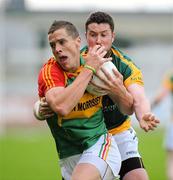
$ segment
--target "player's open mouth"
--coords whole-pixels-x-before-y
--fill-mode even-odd
[[[59,58],[60,62],[62,62],[62,63],[66,62],[66,61],[68,57],[66,56],[62,56],[60,57]]]

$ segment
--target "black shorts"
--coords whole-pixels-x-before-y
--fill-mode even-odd
[[[145,168],[143,163],[142,159],[138,157],[133,157],[135,158],[130,158],[126,160],[122,161],[122,163],[119,175],[120,175],[120,180],[122,180],[122,179],[126,173],[127,173],[135,169],[141,168]]]

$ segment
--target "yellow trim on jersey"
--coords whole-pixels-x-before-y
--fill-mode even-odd
[[[64,71],[65,83],[65,87],[67,84],[67,82],[68,78],[65,72]]]
[[[102,97],[98,96],[95,96],[90,94],[86,92],[82,98],[81,98],[79,102],[73,109],[66,117],[63,117],[63,119],[84,118],[89,118],[97,112],[102,106]]]
[[[163,86],[168,89],[168,90],[173,91],[173,81],[172,83],[171,78],[173,75],[173,71],[172,70],[166,74],[163,79]]]
[[[118,133],[120,133],[130,128],[131,126],[131,121],[129,117],[125,122],[122,122],[124,123],[119,126],[110,130],[109,129],[109,134],[110,132],[113,136],[114,135]]]
[[[52,65],[55,64],[55,61],[51,61],[47,64],[46,65],[45,67],[42,71],[42,76],[44,81],[46,85],[47,90],[50,89],[50,88],[55,86],[55,85],[52,79],[51,75],[50,71],[51,72]]]
[[[144,84],[142,74],[140,70],[134,65],[132,61],[129,61],[123,57],[121,53],[115,49],[111,48],[113,49],[111,49],[114,54],[119,57],[120,57],[121,60],[131,68],[132,72],[132,73],[124,82],[125,87],[129,87],[128,86],[135,83],[143,86]]]
[[[91,94],[90,95],[87,91],[82,98],[81,98],[79,102],[67,116],[63,117],[58,116],[58,123],[61,127],[62,121],[63,120],[68,120],[80,118],[89,118],[95,114],[100,108],[101,110],[102,104],[102,97],[100,96],[96,96]]]
[[[133,74],[127,78],[124,82],[125,87],[127,87],[132,84],[138,84],[142,86],[144,86],[144,84],[141,71],[137,70],[137,67],[136,69],[134,65],[133,67]]]
[[[172,90],[172,87],[173,85],[169,79],[167,79],[169,78],[165,79],[163,83],[165,85],[163,86],[170,90]]]

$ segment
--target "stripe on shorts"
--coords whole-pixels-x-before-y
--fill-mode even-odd
[[[101,149],[99,153],[99,157],[103,159],[104,160],[106,160],[107,157],[110,149],[111,143],[111,136],[112,138],[111,134],[108,133],[104,135],[104,141],[101,147]]]

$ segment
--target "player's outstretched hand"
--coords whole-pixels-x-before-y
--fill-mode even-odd
[[[139,122],[141,128],[146,132],[151,131],[149,130],[154,130],[160,122],[158,118],[156,118],[156,116],[152,113],[145,113],[142,118]]]

